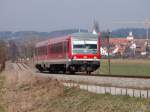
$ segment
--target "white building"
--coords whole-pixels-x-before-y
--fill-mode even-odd
[[[129,35],[127,36],[127,40],[131,41],[135,40],[134,39],[132,32],[129,32]]]

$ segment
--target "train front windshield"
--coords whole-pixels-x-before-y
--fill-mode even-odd
[[[74,40],[73,43],[73,54],[97,54],[97,41],[89,40],[88,41],[84,40]]]

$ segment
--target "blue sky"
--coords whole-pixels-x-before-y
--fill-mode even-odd
[[[46,31],[50,31],[63,29],[74,28],[82,28],[89,29],[89,31],[92,27],[93,21],[96,20],[99,22],[100,28],[101,30],[108,29],[109,27],[110,30],[122,27],[144,27],[144,25],[142,24],[118,24],[114,22],[121,21],[143,21],[146,19],[150,19],[150,0],[0,0],[0,31],[8,30],[12,31],[25,30]]]

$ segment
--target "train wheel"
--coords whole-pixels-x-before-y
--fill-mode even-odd
[[[69,71],[69,75],[70,74],[72,75],[76,73],[73,71]]]
[[[62,74],[65,74],[66,72],[66,70],[64,70],[63,69]]]
[[[39,70],[42,74],[43,70],[43,69],[39,69]]]
[[[92,73],[89,71],[86,72],[88,76],[89,75]]]
[[[52,73],[54,72],[50,70],[47,72]]]

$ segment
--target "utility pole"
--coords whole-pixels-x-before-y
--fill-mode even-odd
[[[108,64],[109,74],[111,74],[111,70],[110,66],[111,68],[110,61],[110,45],[109,41],[110,37],[110,31],[108,29],[107,31],[106,37],[107,41],[107,45],[108,55],[108,59],[107,57],[108,61]]]
[[[145,23],[146,33],[146,43],[147,41],[146,46],[146,55],[148,53],[149,45],[149,27],[150,21],[148,20],[147,20],[143,23]]]

